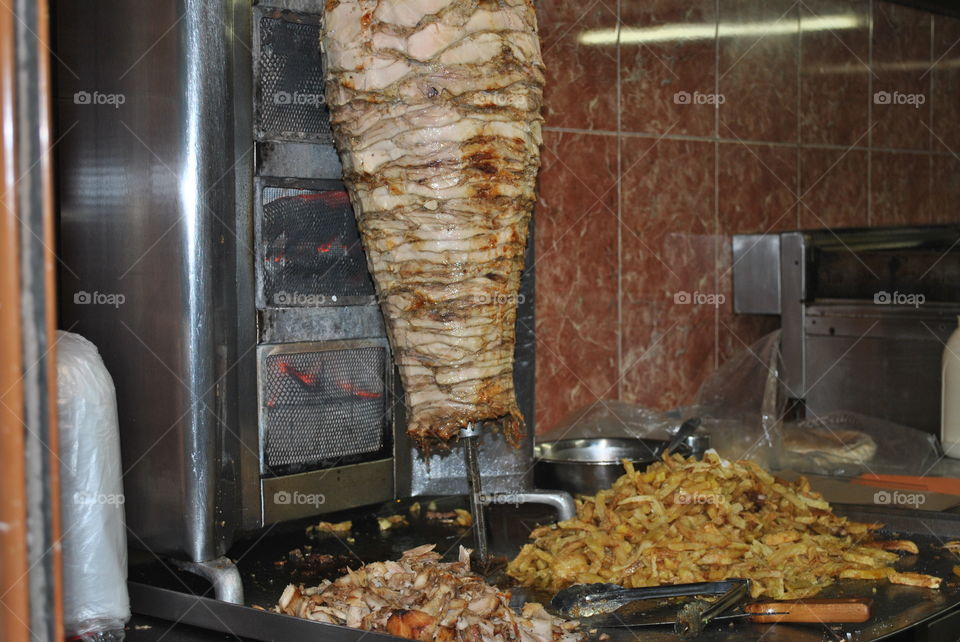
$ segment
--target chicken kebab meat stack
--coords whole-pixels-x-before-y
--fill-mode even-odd
[[[406,397],[408,434],[424,451],[463,438],[479,556],[487,556],[477,446],[481,426],[496,426],[510,443],[518,446],[525,427],[512,383],[517,300],[540,160],[542,87],[545,79],[532,0],[329,0],[326,5],[322,42],[327,75],[326,94],[335,141]]]
[[[322,44],[327,72],[326,97],[338,151],[405,392],[408,409],[408,434],[422,446],[446,445],[466,428],[494,421],[508,440],[517,444],[524,429],[513,386],[516,304],[540,161],[542,89],[545,77],[531,0],[329,0],[326,9]]]

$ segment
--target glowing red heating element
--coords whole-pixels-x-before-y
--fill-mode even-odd
[[[276,366],[279,372],[293,377],[304,385],[312,387],[318,385],[318,377],[314,374],[307,373],[292,366],[287,361],[279,361]],[[358,398],[367,399],[376,399],[382,397],[381,393],[365,390],[347,381],[335,381],[336,386],[345,391]],[[275,407],[276,403],[275,397],[267,401],[267,407]]]

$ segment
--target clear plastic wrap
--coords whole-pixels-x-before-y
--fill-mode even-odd
[[[64,621],[66,632],[85,641],[123,640],[124,625],[131,615],[126,585],[127,559],[118,423],[114,385],[95,346],[79,335],[58,331],[57,356],[57,385],[61,494],[64,595]]]
[[[768,335],[730,359],[707,379],[699,391],[695,406],[685,409],[685,416],[699,416],[714,448],[726,459],[750,459],[772,470],[785,470],[828,476],[856,476],[863,473],[917,475],[926,474],[938,459],[939,451],[937,439],[932,435],[881,419],[844,411],[833,412],[818,416],[808,410],[806,419],[784,421],[788,398],[780,377],[780,331]]]
[[[940,457],[938,442],[933,435],[881,419],[850,412],[835,412],[783,424],[783,447],[780,457],[780,467],[802,473],[835,476],[858,476],[865,473],[875,474],[926,475]]]
[[[556,427],[545,433],[538,435],[536,439],[537,443],[556,441],[564,439],[604,438],[668,439],[671,433],[678,425],[679,415],[654,411],[621,401],[607,400],[598,400],[567,415]]]
[[[684,416],[700,416],[703,428],[710,436],[710,444],[722,457],[732,460],[749,459],[769,468],[778,468],[778,457],[780,449],[782,420],[786,406],[786,398],[780,378],[779,330],[765,336],[748,348],[735,355],[709,376],[700,388],[694,406],[684,410]]]
[[[539,443],[565,439],[601,437],[610,438],[666,439],[683,419],[697,417],[702,420],[698,432],[709,435],[709,443],[723,458],[731,460],[752,460],[770,470],[785,470],[829,476],[855,476],[865,473],[911,475],[926,475],[940,457],[939,444],[933,435],[880,419],[843,411],[817,416],[808,411],[807,419],[785,421],[788,396],[780,378],[780,331],[774,331],[732,357],[706,379],[691,406],[669,412],[658,412],[620,401],[602,400],[581,408],[567,416],[557,427],[537,437]]]

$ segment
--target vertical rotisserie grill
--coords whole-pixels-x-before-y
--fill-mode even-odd
[[[275,352],[264,358],[261,365],[263,382],[261,411],[265,428],[264,473],[274,475],[345,463],[359,455],[374,453],[388,447],[389,410],[385,376],[388,361],[385,346],[302,352]]]
[[[266,8],[258,19],[259,43],[259,55],[255,63],[259,79],[258,98],[260,106],[257,115],[257,137],[290,140],[308,140],[327,143],[332,142],[329,118],[323,99],[323,72],[317,60],[317,44],[319,40],[320,16]]]
[[[262,192],[263,210],[260,235],[262,251],[263,299],[265,306],[292,307],[333,304],[344,297],[373,297],[374,291],[347,194],[343,191],[320,191],[273,187],[265,187]]]
[[[91,90],[90,79],[114,79],[111,89],[127,96],[122,109],[60,101],[60,130],[73,132],[60,142],[62,257],[71,270],[62,272],[61,325],[96,342],[117,386],[130,544],[163,555],[185,558],[227,580],[217,582],[218,596],[236,599],[240,592],[219,590],[235,578],[224,555],[238,535],[277,522],[415,495],[467,493],[462,457],[435,453],[428,462],[408,439],[395,367],[331,135],[322,82],[324,75],[319,47],[323,0],[280,0],[269,5],[190,0],[185,7],[162,0],[148,4],[108,0],[94,13],[74,3],[57,3],[57,19],[69,37],[58,42],[58,55],[77,73],[58,76],[60,96]],[[516,450],[491,433],[480,443],[479,456],[486,490],[516,493],[530,490],[531,437]],[[524,274],[516,381],[520,405],[530,420],[533,384],[533,283],[531,271]],[[73,295],[81,291],[126,294],[126,303],[118,308],[78,304]],[[324,503],[281,502],[297,493],[324,498]]]

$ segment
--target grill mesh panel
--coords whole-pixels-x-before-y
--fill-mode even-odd
[[[265,304],[270,307],[300,307],[335,303],[333,297],[356,296],[373,296],[375,291],[367,267],[366,260],[347,193],[343,191],[319,191],[268,187],[263,189],[263,215],[261,229],[263,268],[263,292]]]
[[[262,411],[266,419],[265,461],[268,467],[298,467],[325,466],[345,457],[375,452],[384,447],[385,433],[388,423],[385,383],[386,349],[381,347],[360,348],[314,352],[272,354],[264,359]]]
[[[305,140],[332,143],[328,112],[323,99],[324,78],[319,45],[320,39],[320,25],[288,20],[270,15],[261,17],[259,24],[259,71],[257,124],[259,138],[290,140]],[[296,15],[287,13],[288,18]]]

